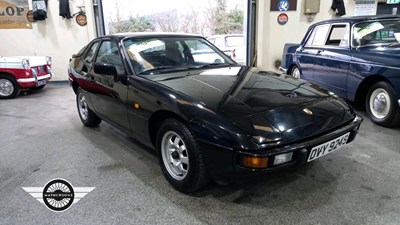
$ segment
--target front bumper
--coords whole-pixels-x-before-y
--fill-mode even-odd
[[[23,78],[17,79],[17,81],[21,88],[29,88],[38,86],[42,86],[42,85],[46,84],[47,81],[51,79],[52,75],[53,74],[44,74],[46,75],[41,75],[36,77],[28,78]]]
[[[279,68],[280,71],[286,74],[287,73],[287,69],[286,69],[281,66]]]
[[[307,160],[311,149],[316,146],[339,137],[345,133],[350,132],[347,144],[354,140],[358,132],[360,125],[363,120],[358,114],[353,121],[343,126],[336,130],[326,134],[299,142],[267,150],[251,151],[244,151],[240,149],[234,149],[234,150],[225,148],[201,141],[200,142],[204,160],[209,173],[213,178],[214,180],[223,182],[243,177],[265,173],[282,169],[291,166],[304,164]],[[276,155],[278,155],[293,152],[292,160],[284,164],[275,166],[269,164],[267,168],[260,169],[248,168],[242,166],[241,161],[243,155],[262,157],[268,157],[271,162],[273,162]]]

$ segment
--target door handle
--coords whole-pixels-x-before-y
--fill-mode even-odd
[[[317,53],[318,54],[322,52],[324,52],[324,50],[318,50]]]

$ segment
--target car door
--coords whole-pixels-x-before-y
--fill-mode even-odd
[[[346,23],[331,24],[325,43],[321,46],[317,53],[316,58],[319,58],[315,62],[314,69],[313,82],[329,90],[342,97],[346,97],[347,77],[348,70],[351,58],[350,45],[350,25]]]
[[[320,50],[320,48],[325,42],[329,30],[330,24],[326,24],[315,27],[305,43],[296,53],[296,60],[298,65],[301,72],[301,77],[306,80],[313,81],[314,67],[319,58],[317,58],[317,55]]]
[[[120,127],[129,130],[129,126],[126,105],[127,107],[127,76],[122,58],[116,41],[112,40],[103,40],[101,43],[94,62],[94,66],[90,69],[88,77],[97,85],[97,90],[93,93],[92,102],[97,113],[110,122],[114,123]],[[103,65],[111,65],[115,66],[118,76],[96,73],[94,69],[96,64]]]

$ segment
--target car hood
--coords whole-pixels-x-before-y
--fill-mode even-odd
[[[283,135],[287,141],[294,141],[301,137],[309,137],[322,132],[331,130],[354,119],[354,113],[349,106],[323,89],[316,85],[284,75],[262,71],[258,69],[249,67],[226,67],[222,68],[190,71],[186,73],[177,73],[169,75],[165,75],[163,79],[155,79],[160,83],[195,99],[203,103],[208,108],[223,117],[231,121],[248,134],[269,136],[273,140],[278,140]]]

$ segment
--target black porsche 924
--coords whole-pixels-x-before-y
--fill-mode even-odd
[[[333,151],[355,139],[362,120],[348,104],[333,94],[305,81],[288,76],[263,71],[256,68],[239,65],[201,36],[184,34],[152,33],[132,33],[104,36],[93,40],[71,59],[68,69],[70,83],[76,94],[77,107],[81,121],[86,127],[96,127],[103,120],[157,151],[162,172],[173,187],[181,192],[193,192],[204,186],[211,179],[218,181],[226,181],[242,176],[262,173],[312,161]]]

